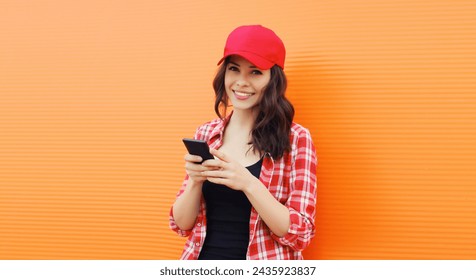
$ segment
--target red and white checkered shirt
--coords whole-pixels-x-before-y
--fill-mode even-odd
[[[315,233],[316,181],[316,175],[317,159],[314,145],[309,130],[294,122],[291,127],[290,135],[291,151],[285,154],[281,159],[273,160],[268,153],[264,158],[259,179],[276,199],[288,208],[290,213],[290,226],[288,232],[282,237],[276,236],[267,226],[253,207],[251,211],[249,229],[249,243],[246,257],[251,260],[262,259],[273,259],[296,260],[302,259],[301,251],[308,246]],[[181,259],[196,260],[199,255],[205,240],[207,226],[206,217],[206,206],[202,196],[199,212],[192,230],[181,230],[175,222],[171,208],[169,226],[181,236],[188,237],[182,254]],[[198,128],[195,135],[195,139],[206,140],[211,148],[217,149],[222,145],[224,128],[230,116],[225,120],[219,119],[206,123]],[[178,197],[183,193],[189,176],[187,174],[177,196]]]

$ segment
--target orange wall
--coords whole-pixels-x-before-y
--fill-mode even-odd
[[[476,259],[476,99],[475,68],[476,62],[475,1],[379,1],[374,0],[296,1],[110,1],[100,0],[70,1],[48,0],[43,1],[2,1],[0,7],[0,259],[177,259],[185,241],[168,230],[168,211],[184,175],[182,137],[191,137],[198,125],[214,117],[211,81],[227,34],[237,25],[260,23],[273,29],[282,37],[289,51],[285,71],[289,80],[289,96],[297,110],[296,120],[310,129],[319,152],[317,236],[305,253],[307,259]]]

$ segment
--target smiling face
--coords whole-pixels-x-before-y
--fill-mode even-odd
[[[227,95],[235,110],[250,110],[257,105],[263,93],[264,89],[270,80],[270,70],[263,70],[258,68],[245,59],[240,56],[232,55],[226,68],[224,84]]]

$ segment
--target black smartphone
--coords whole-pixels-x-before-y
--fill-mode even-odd
[[[189,153],[193,155],[197,155],[201,157],[203,159],[200,163],[200,164],[209,159],[214,159],[213,155],[209,152],[209,147],[206,141],[200,140],[191,139],[187,138],[183,138],[183,141]]]

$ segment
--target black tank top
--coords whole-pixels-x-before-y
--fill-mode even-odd
[[[237,191],[222,185],[212,183],[208,181],[205,181],[202,188],[202,192],[205,200],[206,206],[207,229],[204,244],[198,259],[205,260],[210,260],[229,259],[233,260],[246,259],[246,255],[249,241],[249,222],[251,210],[251,205],[245,194],[241,191]],[[247,167],[251,174],[259,179],[263,158],[256,163]]]

